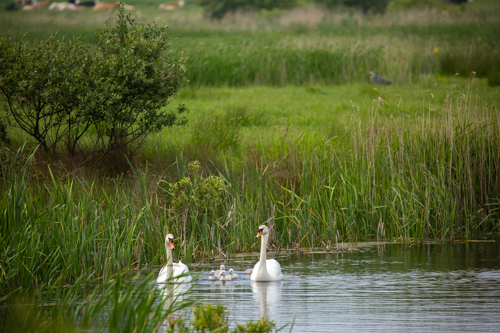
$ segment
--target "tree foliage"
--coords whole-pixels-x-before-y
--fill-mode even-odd
[[[79,109],[79,105],[85,102],[86,98],[81,92],[86,84],[80,81],[86,77],[86,70],[92,61],[91,57],[86,56],[90,52],[90,48],[77,39],[65,40],[56,40],[54,35],[46,40],[35,42],[30,46],[26,40],[15,42],[11,39],[1,38],[0,43],[0,91],[6,97],[9,117],[13,120],[15,125],[36,139],[41,145],[45,151],[55,150],[57,144],[64,138],[69,137],[74,133],[80,133],[83,123]]]
[[[73,154],[80,148],[88,148],[104,157],[109,151],[141,141],[148,133],[178,124],[184,124],[186,119],[180,115],[187,109],[181,104],[176,111],[165,111],[170,98],[176,95],[179,88],[187,81],[185,77],[186,68],[184,59],[173,59],[165,26],[159,27],[155,24],[136,24],[130,15],[126,16],[121,5],[113,23],[108,22],[96,32],[97,48],[84,43],[75,38],[57,40],[55,36],[30,44],[24,40],[17,42],[3,37],[0,41],[0,92],[6,97],[8,113],[13,125],[19,127],[38,141],[45,151],[55,153],[60,142],[64,142],[68,151]],[[87,146],[83,147],[81,142],[85,134]]]
[[[108,23],[96,33],[99,50],[95,61],[101,67],[95,68],[95,77],[93,81],[96,87],[92,91],[92,105],[85,111],[95,118],[96,126],[99,136],[104,139],[105,144],[111,147],[119,147],[137,139],[150,132],[185,122],[181,119],[176,116],[186,110],[181,105],[176,113],[161,111],[168,103],[169,97],[175,95],[180,87],[186,82],[185,73],[186,69],[184,60],[172,60],[169,48],[170,44],[166,36],[166,27],[159,27],[152,23],[136,25],[129,14],[126,18],[121,9],[114,25]]]
[[[291,8],[297,4],[297,0],[198,0],[198,2],[205,10],[206,15],[215,19],[222,19],[227,13],[234,12],[237,10],[258,10],[263,9],[267,10]]]

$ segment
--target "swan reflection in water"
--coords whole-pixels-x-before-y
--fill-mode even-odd
[[[190,290],[193,285],[186,283],[181,283],[179,284],[158,284],[157,287],[160,291],[162,299],[165,300],[165,309],[169,309],[169,314],[166,319],[163,325],[160,327],[158,332],[166,332],[171,322],[175,319],[180,316],[182,317],[189,313],[189,308],[184,308],[183,303],[189,301],[188,296]]]
[[[186,299],[186,294],[191,290],[192,285],[187,283],[179,283],[181,284],[169,285],[163,285],[159,284],[157,288],[161,289],[162,297],[168,299],[166,304],[169,308],[174,302],[180,302]]]
[[[282,289],[282,281],[265,282],[261,282],[251,281],[251,285],[253,293],[253,297],[256,302],[260,308],[260,313],[261,317],[266,317],[266,319],[272,320],[277,317],[279,310],[281,301]]]

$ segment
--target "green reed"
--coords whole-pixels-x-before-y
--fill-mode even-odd
[[[474,70],[485,78],[485,66],[496,75],[498,61],[493,57],[470,56],[468,49],[476,49],[478,54],[498,54],[498,47],[477,40],[472,36],[451,41],[443,39],[439,34],[425,39],[417,35],[417,30],[404,38],[391,32],[381,30],[383,37],[377,34],[366,36],[340,36],[330,33],[323,35],[309,32],[304,35],[282,34],[239,33],[232,35],[226,33],[221,36],[186,36],[174,42],[174,49],[187,56],[189,70],[187,74],[190,84],[200,86],[237,86],[260,85],[277,86],[319,84],[342,84],[368,81],[367,71],[373,70],[383,76],[388,77],[396,84],[408,84],[412,82],[426,82],[426,75],[440,73],[469,73]],[[467,59],[466,66],[457,64],[465,63],[459,59]]]
[[[476,82],[474,78],[462,92],[457,89],[449,94],[443,102],[435,102],[435,97],[428,92],[420,108],[412,118],[401,100],[397,107],[403,115],[388,120],[382,109],[385,102],[381,99],[373,101],[371,116],[367,118],[355,112],[345,128],[336,129],[333,133],[315,132],[294,132],[292,128],[274,136],[265,135],[260,139],[240,143],[228,151],[207,143],[205,151],[193,150],[190,144],[177,146],[187,155],[204,160],[206,169],[224,177],[231,185],[224,209],[213,208],[202,217],[192,217],[192,231],[201,248],[223,258],[234,251],[247,251],[255,249],[255,229],[259,224],[272,221],[276,230],[275,247],[300,247],[323,246],[342,241],[383,240],[396,240],[420,243],[428,239],[449,240],[460,238],[466,239],[478,233],[498,231],[499,159],[499,121],[495,106],[489,106],[478,92],[472,93]],[[205,137],[209,139],[233,125],[229,122],[205,127]],[[177,160],[177,167],[185,170],[188,159]],[[250,133],[259,134],[257,127],[249,129]],[[207,121],[203,117],[196,121]],[[231,211],[231,219],[226,218]]]
[[[192,306],[193,302],[179,298],[173,287],[161,288],[152,283],[153,274],[144,277],[135,275],[130,281],[124,280],[124,273],[120,273],[104,283],[97,283],[95,279],[89,278],[85,279],[79,278],[70,286],[65,286],[61,278],[53,287],[49,287],[29,293],[14,293],[7,298],[5,311],[0,312],[0,327],[10,332],[74,332],[78,331],[137,332],[151,332],[156,330],[161,326],[168,326],[168,322],[176,317],[176,313]]]
[[[49,177],[42,181],[43,175],[37,174],[31,166],[35,152],[23,156],[22,148],[14,155],[6,156],[2,163],[4,193],[0,199],[4,213],[1,218],[2,270],[0,278],[0,288],[3,292],[21,287],[27,289],[39,288],[44,284],[52,285],[61,275],[70,283],[78,278],[95,274],[105,281],[114,274],[126,268],[140,268],[144,265],[159,264],[164,247],[162,217],[151,213],[151,203],[144,196],[131,194],[128,187],[111,186],[107,189],[81,178],[56,179],[49,170]]]
[[[151,173],[148,167],[134,167],[132,176],[94,180],[80,176],[56,177],[50,170],[32,166],[35,154],[22,149],[2,156],[2,186],[0,226],[1,232],[0,287],[3,293],[19,288],[34,289],[53,284],[63,275],[68,284],[82,276],[96,276],[104,281],[124,269],[149,269],[165,262],[164,237],[168,230],[179,240],[176,258],[187,261],[211,258],[226,258],[236,251],[256,250],[255,229],[261,223],[273,223],[275,232],[271,246],[277,248],[325,246],[343,241],[394,240],[420,243],[428,239],[446,240],[469,238],[478,233],[498,232],[500,122],[495,107],[487,105],[480,93],[473,93],[475,78],[467,88],[450,92],[443,103],[434,102],[434,96],[427,95],[416,115],[409,117],[402,100],[397,107],[403,115],[388,120],[382,109],[385,103],[382,99],[374,100],[369,118],[355,111],[346,124],[327,131],[303,132],[290,128],[277,134],[224,145],[214,138],[229,127],[250,121],[241,110],[236,113],[231,110],[214,120],[201,117],[191,130],[200,133],[193,142],[187,141],[175,154],[178,161],[167,170]],[[188,175],[187,164],[194,159],[200,159],[206,170],[224,178],[231,186],[224,196],[223,204],[203,211],[191,210],[187,217],[187,245],[182,248],[183,216],[170,208],[168,195],[159,189],[160,181],[173,182]],[[149,162],[160,166],[167,155],[159,154]],[[258,127],[247,127],[246,131],[258,133]],[[234,124],[234,115],[239,115],[240,123]]]

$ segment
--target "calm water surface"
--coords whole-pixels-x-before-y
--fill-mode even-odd
[[[292,332],[500,332],[500,248],[497,243],[485,243],[462,243],[443,245],[427,245],[423,248],[409,249],[394,244],[372,246],[348,254],[296,254],[288,256],[275,256],[281,265],[285,277],[283,281],[271,283],[251,282],[249,276],[243,273],[244,269],[251,267],[258,260],[257,256],[239,258],[226,265],[226,269],[233,267],[239,275],[239,279],[228,282],[208,281],[208,270],[217,268],[217,264],[206,268],[193,290],[192,298],[214,304],[222,304],[228,309],[230,322],[234,324],[258,319],[265,315],[280,327],[295,320]],[[193,273],[201,268],[190,268]]]

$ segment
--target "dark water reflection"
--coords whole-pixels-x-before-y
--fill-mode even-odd
[[[213,282],[208,280],[208,271],[202,274],[198,283],[193,289],[192,298],[215,304],[222,304],[228,309],[231,323],[238,323],[259,319],[263,314],[275,321],[278,327],[295,321],[293,332],[461,332],[500,332],[500,251],[497,243],[461,243],[444,245],[427,245],[423,248],[405,249],[398,245],[381,245],[369,247],[363,250],[346,254],[305,254],[276,257],[281,264],[285,279],[278,283],[261,283],[251,282],[248,275],[243,275],[243,270],[254,265],[258,256],[233,261],[226,267],[233,267],[239,275],[240,279],[223,283],[219,281]]]

